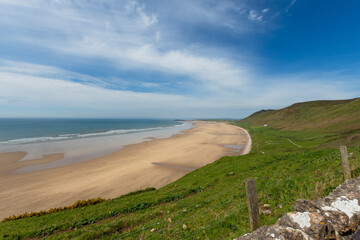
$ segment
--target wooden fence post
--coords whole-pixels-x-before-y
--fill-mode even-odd
[[[251,178],[245,180],[247,199],[249,213],[251,230],[254,231],[258,228],[260,227],[260,223],[259,210],[256,185],[256,180]]]
[[[349,165],[348,155],[347,148],[346,146],[340,146],[341,157],[342,161],[342,165],[344,177],[345,181],[351,179],[351,173]]]

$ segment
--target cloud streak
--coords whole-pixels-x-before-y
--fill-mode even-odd
[[[220,113],[225,117],[241,117],[259,108],[283,107],[294,102],[313,99],[313,96],[326,99],[350,98],[356,95],[356,91],[344,88],[342,83],[330,85],[324,85],[325,80],[315,79],[310,83],[301,82],[301,78],[297,79],[287,77],[287,83],[282,79],[273,80],[271,84],[247,84],[244,91],[219,91],[215,94],[204,96],[197,95],[193,96],[186,96],[182,94],[174,94],[137,92],[129,90],[106,89],[93,83],[92,77],[83,75],[83,79],[92,79],[87,81],[76,82],[62,78],[66,76],[70,79],[75,79],[78,74],[51,67],[32,65],[29,71],[21,63],[11,62],[0,68],[0,108],[2,108],[2,117],[16,116],[27,117],[44,117],[48,116],[55,117],[158,117],[168,118],[189,117],[215,117]],[[20,70],[12,66],[21,66]],[[8,106],[12,107],[6,110]]]
[[[148,2],[131,0],[87,1],[54,0],[50,1],[0,0],[0,34],[7,37],[0,39],[3,49],[13,47],[11,54],[2,54],[0,61],[0,101],[1,113],[5,116],[47,116],[130,117],[242,117],[250,113],[244,110],[254,111],[260,108],[283,107],[296,101],[311,100],[315,98],[337,99],[356,96],[356,91],[347,88],[340,84],[328,85],[324,78],[290,75],[274,78],[263,76],[243,53],[241,47],[234,53],[227,38],[242,36],[246,33],[256,31],[260,27],[266,27],[271,15],[279,11],[271,6],[256,6],[229,0],[169,1],[161,0]],[[208,36],[214,41],[221,39],[225,42],[224,46],[211,46]],[[296,2],[292,0],[287,6],[283,6],[282,12],[291,8]],[[12,56],[22,51],[28,55],[24,57],[21,53],[16,57],[7,59],[3,56]],[[243,44],[238,38],[233,38],[237,45]],[[216,34],[211,33],[216,28]]]
[[[249,13],[248,18],[253,21],[256,21],[261,22],[263,20],[263,16],[259,14],[256,10],[250,10]]]
[[[146,6],[135,1],[122,1],[125,7],[114,10],[106,11],[99,4],[92,2],[86,4],[78,3],[76,8],[70,1],[53,1],[51,5],[44,1],[38,1],[37,6],[30,5],[25,1],[17,1],[16,9],[12,4],[5,4],[9,11],[2,17],[9,22],[9,26],[18,29],[22,26],[29,26],[20,35],[16,32],[9,36],[9,39],[28,45],[34,45],[38,47],[45,48],[60,54],[85,58],[106,58],[119,65],[136,70],[148,69],[167,73],[184,75],[188,78],[197,81],[211,89],[226,87],[241,87],[246,80],[249,73],[246,66],[223,57],[215,57],[188,51],[175,46],[167,49],[161,48],[156,44],[160,39],[161,28],[156,26],[159,22],[157,14],[146,12]],[[23,20],[15,20],[20,14],[17,10],[19,6],[31,14],[23,16]],[[47,35],[26,34],[30,31],[45,31]],[[40,13],[34,19],[34,13],[46,8],[48,13]],[[116,3],[111,2],[105,9],[112,9]]]

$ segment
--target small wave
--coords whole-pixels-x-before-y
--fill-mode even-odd
[[[23,144],[37,142],[55,141],[64,140],[70,139],[70,137],[58,136],[56,137],[46,137],[28,138],[16,139],[5,141],[0,142],[0,144]]]
[[[62,134],[60,135],[56,136],[58,137],[73,137],[79,135],[77,134]]]
[[[181,124],[171,125],[173,126],[159,127],[148,128],[138,129],[131,129],[123,130],[125,129],[117,130],[111,130],[103,132],[89,133],[82,134],[78,133],[72,134],[65,134],[49,137],[24,138],[19,139],[15,139],[4,141],[0,141],[0,144],[20,144],[37,143],[41,142],[58,141],[75,139],[80,138],[86,138],[95,137],[106,136],[117,135],[133,133],[149,131],[164,130],[176,127],[177,128],[185,126],[187,124],[182,122]]]

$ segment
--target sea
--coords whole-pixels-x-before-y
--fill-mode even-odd
[[[108,155],[121,149],[127,145],[139,143],[146,141],[153,141],[154,139],[167,138],[177,134],[181,134],[181,131],[194,127],[190,122],[164,119],[0,119],[0,153],[9,152],[18,152],[20,151],[28,153],[19,161],[28,161],[41,158],[45,155],[60,153],[65,154],[63,159],[44,164],[31,165],[16,170],[16,173],[22,173],[43,170],[72,164]]]

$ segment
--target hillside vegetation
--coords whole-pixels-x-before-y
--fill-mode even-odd
[[[283,110],[257,113],[242,121],[235,121],[231,123],[246,128],[252,137],[253,145],[251,153],[245,156],[224,157],[202,168],[189,173],[177,181],[157,190],[149,189],[122,196],[93,205],[37,216],[0,222],[0,239],[27,239],[31,238],[64,239],[232,239],[250,231],[244,179],[256,177],[259,203],[271,205],[271,214],[261,214],[261,224],[272,224],[286,212],[292,211],[295,200],[300,198],[313,199],[325,196],[343,181],[340,156],[337,143],[342,141],[358,130],[359,121],[355,115],[359,108],[350,108],[359,105],[359,99],[333,103],[327,108],[325,102],[319,102],[296,104],[288,108],[299,111],[286,115]],[[360,176],[360,147],[354,142],[353,146],[349,148],[352,177]],[[346,123],[353,123],[350,127],[336,127],[342,125],[340,120],[334,121],[326,126],[314,127],[322,121],[312,117],[316,115],[324,120],[328,115],[338,119],[346,119]],[[286,124],[296,120],[295,113],[306,131],[295,124]],[[336,132],[341,133],[340,141]],[[271,127],[263,127],[266,122]],[[334,109],[338,109],[338,115],[335,114]],[[343,109],[348,109],[348,113]]]
[[[316,101],[297,103],[285,108],[278,110],[261,110],[242,120],[241,123],[247,123],[253,126],[262,126],[266,124],[271,127],[283,130],[310,132],[319,132],[336,135],[336,138],[346,144],[351,144],[360,142],[360,98],[354,98],[356,99],[344,100],[322,101]]]

